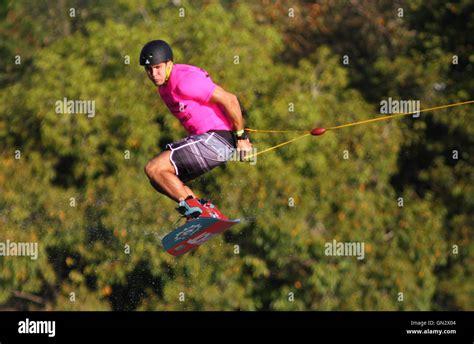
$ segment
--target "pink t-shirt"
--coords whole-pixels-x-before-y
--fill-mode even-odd
[[[161,97],[174,116],[178,118],[190,135],[202,134],[210,130],[232,130],[232,126],[231,122],[219,105],[209,101],[216,86],[209,75],[205,70],[194,66],[182,64],[174,64],[168,81],[157,89]]]

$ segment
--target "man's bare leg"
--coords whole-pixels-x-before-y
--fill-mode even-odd
[[[169,158],[171,153],[170,151],[165,151],[148,162],[145,168],[145,172],[149,178],[151,183],[156,190],[177,202],[184,199],[190,195],[196,197],[192,190],[183,183],[175,174],[175,170]]]
[[[185,190],[187,191],[188,195],[192,195],[194,198],[198,198],[194,193],[188,186],[184,185]]]
[[[156,190],[160,193],[165,194],[165,191],[157,184],[152,180],[150,178],[150,183],[155,189]],[[198,198],[194,193],[188,186],[184,185],[184,187],[187,193],[187,195],[190,195],[194,197],[194,198]]]

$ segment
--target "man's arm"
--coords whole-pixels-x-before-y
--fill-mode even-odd
[[[243,131],[244,127],[244,122],[239,102],[236,96],[232,93],[228,92],[221,87],[217,85],[216,86],[210,99],[211,102],[221,104],[224,108],[227,115],[230,119],[234,127],[234,131]],[[242,160],[246,157],[248,152],[252,149],[252,145],[248,138],[244,139],[237,138],[237,149],[240,153],[240,160]]]
[[[217,84],[210,99],[211,102],[221,104],[224,108],[227,115],[231,121],[234,127],[233,129],[236,131],[244,129],[244,122],[239,102],[235,95],[225,90]]]

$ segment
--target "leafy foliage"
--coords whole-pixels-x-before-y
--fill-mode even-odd
[[[367,119],[377,114],[381,98],[420,99],[423,107],[464,100],[472,94],[472,37],[457,33],[473,31],[472,2],[424,4],[420,1],[398,2],[286,2],[177,1],[141,4],[123,0],[101,2],[77,1],[73,18],[68,5],[19,2],[2,4],[1,40],[0,99],[0,241],[39,242],[38,260],[27,257],[0,257],[0,303],[4,309],[96,310],[473,310],[473,221],[473,128],[468,106],[445,110],[417,119],[408,118],[349,128],[306,139],[259,157],[256,165],[231,162],[190,183],[197,194],[209,197],[231,218],[241,218],[243,223],[179,259],[168,255],[160,245],[160,238],[169,231],[176,217],[174,203],[152,190],[142,169],[147,161],[164,149],[165,144],[186,135],[163,104],[138,64],[138,54],[145,41],[160,38],[172,43],[177,63],[195,64],[207,70],[215,82],[238,95],[248,127],[262,129],[303,130]],[[95,116],[55,113],[55,103],[64,99],[95,100]],[[365,258],[326,256],[325,245],[334,241],[365,243]],[[290,135],[254,134],[253,143],[261,150],[287,139]],[[341,63],[344,54],[351,56],[349,66]],[[452,54],[459,54],[460,64],[452,64]],[[397,8],[404,8],[404,18],[397,16]],[[459,151],[459,160],[452,159],[453,150]],[[14,63],[16,54],[22,58],[20,65]],[[295,17],[287,15],[293,5]]]

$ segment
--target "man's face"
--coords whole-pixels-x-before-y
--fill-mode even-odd
[[[163,62],[159,64],[148,66],[145,67],[145,69],[149,78],[155,85],[156,86],[160,86],[164,84],[166,79],[166,68],[173,62],[169,61],[166,61],[168,62]]]

